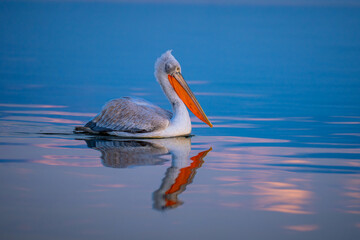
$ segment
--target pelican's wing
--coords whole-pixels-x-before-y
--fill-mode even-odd
[[[105,104],[101,112],[89,122],[85,126],[96,132],[106,132],[117,131],[133,133],[143,133],[150,132],[166,128],[169,125],[172,113],[148,102],[142,99],[126,97],[112,100]]]

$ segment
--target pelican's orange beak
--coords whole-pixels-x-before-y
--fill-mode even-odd
[[[170,83],[174,89],[177,94],[185,104],[194,114],[196,116],[205,123],[209,125],[210,127],[214,127],[213,126],[207,117],[196,98],[183,78],[180,72],[176,72],[168,76],[168,78]]]

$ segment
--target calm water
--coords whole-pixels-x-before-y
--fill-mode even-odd
[[[17,3],[1,2],[0,8],[0,239],[270,239],[360,239],[360,8],[334,7],[262,7],[187,5],[139,5],[87,3]],[[102,104],[110,99],[126,95],[142,97],[165,108],[170,108],[153,76],[153,65],[156,58],[169,48],[181,63],[183,73],[213,124],[213,130],[193,117],[193,137],[162,140],[129,140],[72,134],[73,127],[85,123],[100,110]]]

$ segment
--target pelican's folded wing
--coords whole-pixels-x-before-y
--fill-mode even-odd
[[[144,100],[136,98],[125,97],[112,100],[105,104],[105,105],[100,113],[85,125],[85,126],[96,132],[106,132],[117,131],[133,133],[144,133],[164,129],[169,125],[172,113],[148,102]]]

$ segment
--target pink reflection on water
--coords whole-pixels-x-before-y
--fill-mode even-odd
[[[342,136],[355,136],[360,137],[360,133],[335,133],[331,135]]]
[[[291,230],[304,232],[309,231],[313,231],[318,229],[319,227],[316,225],[293,225],[291,226],[284,226],[285,229],[287,229]]]
[[[298,154],[321,153],[360,153],[360,148],[314,148],[294,147],[236,147],[232,148],[228,148],[227,150],[230,151],[234,151],[239,153],[243,153],[245,152],[249,154],[259,155],[276,156],[298,155]]]
[[[355,124],[360,124],[360,122],[325,122],[328,124],[352,124],[350,125],[354,124],[357,125]]]
[[[312,161],[300,160],[294,159],[296,160],[284,160],[280,162],[285,163],[300,164],[310,164],[311,162]]]
[[[76,140],[58,139],[54,139],[52,143],[47,143],[33,144],[33,146],[34,146],[47,149],[69,149],[71,148],[65,146],[81,146],[84,144],[81,142]]]
[[[44,154],[43,159],[38,160],[34,160],[33,162],[52,166],[57,166],[76,167],[103,167],[102,165],[96,156],[82,155],[84,156],[63,155],[45,155]],[[83,160],[84,161],[79,161],[79,160]]]
[[[24,116],[7,116],[2,118],[2,119],[7,120],[16,120],[20,121],[39,122],[54,123],[73,124],[83,124],[83,122],[81,121],[65,119],[56,118],[42,117]]]
[[[360,146],[360,144],[350,143],[335,143],[319,142],[305,142],[304,144],[318,145],[322,145],[337,146]]]
[[[298,186],[292,184],[280,182],[259,182],[254,184],[253,186],[256,190],[254,194],[258,196],[255,201],[255,208],[259,210],[272,211],[293,214],[311,214],[312,212],[306,209],[309,204],[313,194],[309,191],[298,189]]]
[[[355,161],[348,161],[347,163],[349,166],[360,167],[360,161],[353,160]]]
[[[290,214],[309,214],[313,213],[309,209],[313,195],[310,191],[302,189],[303,188],[300,184],[306,183],[305,179],[288,179],[286,181],[266,181],[268,179],[275,177],[271,174],[267,174],[261,171],[256,171],[256,175],[251,179],[247,176],[243,176],[244,178],[237,176],[225,176],[216,178],[216,180],[230,183],[228,184],[220,184],[221,188],[217,191],[222,195],[239,196],[250,196],[254,199],[248,202],[239,203],[239,205],[248,204],[258,210],[267,211],[278,212]],[[261,181],[260,179],[264,179],[265,181]]]
[[[331,116],[334,118],[351,118],[360,119],[360,116]]]
[[[211,161],[206,166],[207,168],[218,171],[242,171],[243,167],[255,170],[260,168],[264,168],[264,164],[275,164],[274,166],[270,165],[266,165],[267,169],[277,168],[276,164],[285,164],[283,169],[291,169],[293,163],[295,168],[298,167],[297,164],[304,164],[309,166],[310,168],[313,163],[316,168],[320,168],[322,163],[325,166],[329,166],[329,161],[334,162],[333,167],[336,168],[339,164],[339,159],[335,159],[329,158],[326,162],[318,160],[320,158],[303,157],[295,157],[310,154],[333,153],[360,153],[360,148],[328,148],[280,147],[276,146],[272,147],[268,146],[254,146],[232,147],[227,147],[225,143],[223,145],[220,137],[218,141],[214,141],[209,137],[209,143],[213,145],[218,145],[212,153],[213,158],[219,159],[219,161]],[[341,160],[341,166],[357,166],[357,161],[346,159]],[[254,139],[228,139],[226,136],[226,141],[245,143],[250,142]],[[260,142],[274,142],[270,139],[261,139]],[[255,143],[260,139],[255,139]],[[323,160],[327,158],[321,158]]]
[[[344,188],[345,192],[343,193],[347,198],[345,204],[345,212],[355,214],[360,214],[360,178],[354,178],[346,181],[345,184]]]
[[[324,158],[311,158],[306,154],[328,154],[337,153],[360,154],[360,148],[356,146],[351,148],[337,147],[317,147],[316,145],[309,147],[265,146],[229,146],[228,142],[241,143],[256,142],[289,142],[288,140],[266,139],[220,136],[211,137],[195,137],[193,142],[206,142],[215,146],[211,156],[215,160],[207,162],[206,169],[225,172],[225,176],[214,178],[222,183],[218,184],[218,193],[233,198],[239,198],[239,205],[255,204],[251,206],[258,210],[276,212],[290,214],[313,214],[312,203],[314,200],[314,192],[310,191],[312,182],[305,179],[299,178],[297,174],[280,172],[285,169],[295,169],[302,168],[302,164],[306,167],[313,165],[318,169],[322,169],[321,165],[328,166],[333,163],[330,167],[336,169],[339,164],[342,166],[359,166],[359,162],[354,159],[348,159],[330,158],[324,162]],[[360,179],[353,178],[345,183],[346,187],[339,189],[347,189],[343,194],[347,199],[340,210],[353,214],[360,214]],[[299,231],[312,231],[313,228],[287,226],[289,229]],[[245,195],[254,199],[249,202],[242,200]],[[285,175],[292,176],[284,181],[283,176]],[[283,167],[280,171],[277,167],[283,165]]]
[[[27,108],[65,108],[68,106],[56,105],[47,105],[31,104],[10,104],[0,103],[0,107],[10,107]]]
[[[52,115],[67,116],[71,116],[88,117],[93,117],[97,114],[95,113],[83,113],[73,112],[55,111],[17,111],[13,110],[15,111],[2,111],[5,113],[22,114],[27,114],[44,115]]]

